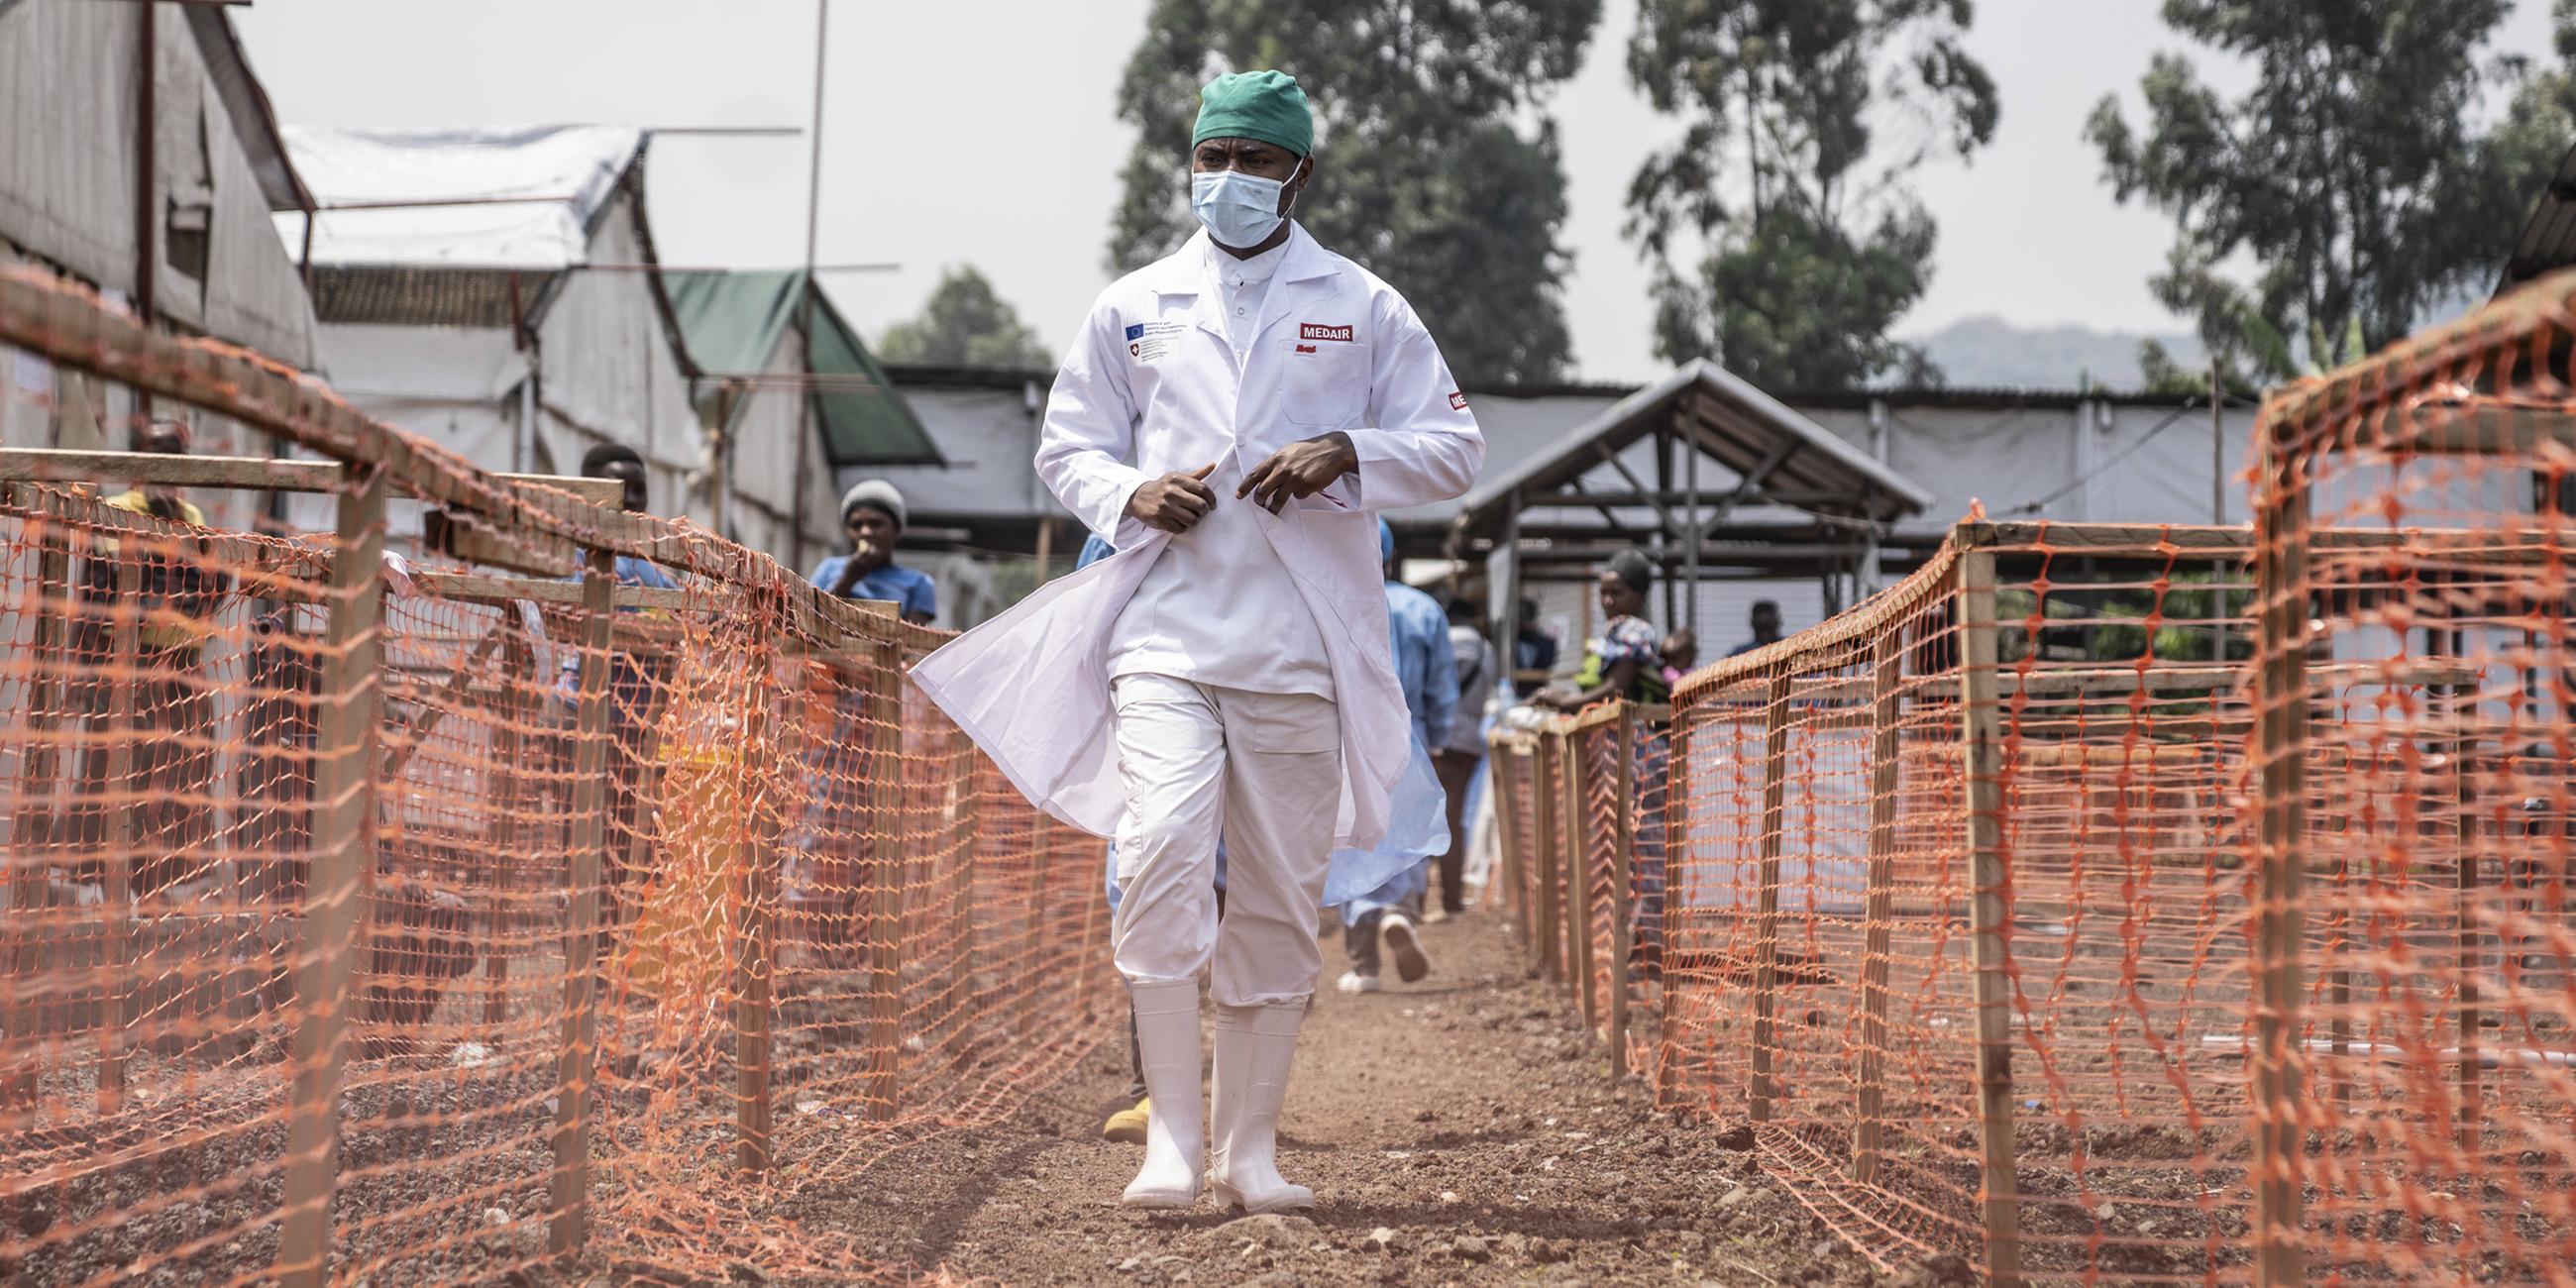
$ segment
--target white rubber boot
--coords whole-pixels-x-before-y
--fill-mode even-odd
[[[1130,984],[1142,1070],[1150,1101],[1144,1161],[1137,1176],[1124,1191],[1121,1201],[1128,1207],[1152,1209],[1187,1209],[1195,1203],[1200,1189],[1205,1138],[1202,1096],[1198,982],[1194,981]]]
[[[1276,1132],[1305,1006],[1302,1002],[1245,1007],[1220,1006],[1215,1027],[1214,1134],[1209,1184],[1220,1201],[1253,1214],[1312,1209],[1316,1202],[1311,1189],[1284,1181],[1276,1167]]]

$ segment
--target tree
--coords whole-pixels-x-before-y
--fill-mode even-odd
[[[1033,368],[1050,366],[1053,360],[1009,303],[999,298],[988,280],[970,265],[946,270],[916,319],[890,324],[877,345],[877,356],[890,363],[935,366]]]
[[[2516,59],[2487,59],[2481,52],[2511,0],[2166,0],[2166,25],[2199,44],[2244,59],[2256,69],[2254,86],[2231,102],[2202,82],[2185,55],[2159,53],[2143,80],[2146,128],[2135,131],[2113,97],[2100,102],[2084,127],[2119,201],[2140,198],[2173,216],[2177,235],[2165,271],[2150,280],[2159,301],[2192,317],[2232,383],[2291,378],[2306,365],[2325,365],[2404,336],[2431,307],[2487,281],[2510,249],[2533,198],[2535,164],[2544,175],[2566,145],[2566,107]],[[2477,124],[2478,106],[2491,87],[2518,87],[2508,122],[2492,132]],[[2230,263],[2251,257],[2252,280],[2240,281]]]
[[[1541,382],[1563,378],[1572,356],[1560,291],[1571,258],[1558,239],[1568,208],[1556,131],[1541,109],[1550,90],[1574,73],[1599,14],[1600,0],[1497,0],[1493,3],[1424,5],[1394,0],[1281,0],[1263,5],[1156,0],[1120,88],[1120,115],[1138,128],[1107,253],[1113,271],[1126,271],[1169,253],[1198,227],[1189,210],[1186,157],[1200,86],[1227,68],[1277,67],[1298,78],[1318,113],[1317,174],[1296,215],[1318,239],[1401,289],[1438,340],[1453,369],[1467,382]]]
[[[1916,381],[1938,377],[1927,358],[1887,334],[1926,289],[1937,235],[1936,223],[1904,186],[1906,176],[1937,155],[1968,156],[1991,140],[1999,112],[1993,80],[1959,43],[1972,18],[1971,0],[1641,0],[1639,25],[1627,53],[1630,78],[1656,109],[1686,122],[1681,141],[1648,159],[1631,184],[1629,232],[1656,268],[1656,351],[1670,361],[1709,355],[1756,384],[1771,388],[1842,389],[1896,371]],[[1687,264],[1680,234],[1693,235],[1699,258]],[[1877,123],[1897,119],[1916,128],[1882,133]]]

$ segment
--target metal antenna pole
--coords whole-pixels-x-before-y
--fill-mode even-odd
[[[827,64],[828,0],[817,0],[817,27],[809,167],[808,213],[801,303],[802,366],[809,379],[814,373],[813,358],[817,285],[815,278],[819,224],[820,176],[823,152],[823,119]],[[788,543],[790,569],[803,571],[807,516],[807,499],[811,489],[810,453],[814,432],[812,422],[814,393],[809,387],[799,398],[791,527]]]

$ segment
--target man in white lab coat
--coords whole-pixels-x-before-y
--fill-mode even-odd
[[[1276,1172],[1275,1130],[1299,1026],[1322,964],[1314,914],[1334,848],[1374,846],[1389,828],[1390,795],[1410,760],[1409,716],[1391,663],[1374,513],[1453,498],[1471,487],[1484,455],[1478,428],[1429,334],[1394,289],[1316,243],[1288,217],[1315,172],[1311,115],[1296,82],[1274,71],[1225,76],[1205,87],[1189,160],[1194,208],[1206,231],[1103,292],[1072,345],[1050,397],[1035,465],[1056,496],[1119,554],[1051,584],[916,666],[913,677],[1036,804],[1080,827],[1116,838],[1122,899],[1113,924],[1115,962],[1131,986],[1151,1107],[1145,1163],[1124,1200],[1138,1207],[1189,1207],[1206,1176],[1223,1200],[1256,1212],[1311,1207],[1313,1195]],[[1198,976],[1207,970],[1217,1007],[1213,1133],[1201,1115]],[[1219,829],[1229,848],[1228,902],[1220,925],[1211,883]]]

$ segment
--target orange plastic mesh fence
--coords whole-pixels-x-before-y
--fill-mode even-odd
[[[2255,973],[2268,1021],[2249,1033],[2261,1202],[2258,1243],[2278,1276],[2567,1281],[2576,1274],[2576,934],[2569,907],[2571,837],[2576,837],[2576,674],[2570,652],[2570,552],[2576,549],[2576,391],[2568,383],[2576,280],[2563,274],[2334,376],[2277,395],[2260,425],[2257,509],[2264,576],[2256,766],[2264,790],[2247,852],[2256,884]]]
[[[197,458],[124,463],[157,483],[87,491],[102,460],[0,452],[0,969],[0,1275],[35,1282],[480,1281],[556,1260],[674,1283],[761,1274],[858,1279],[878,1274],[846,1236],[789,1219],[821,1198],[860,1202],[909,1143],[1006,1114],[1114,1029],[1121,995],[1108,971],[1098,842],[1038,814],[902,676],[907,662],[944,637],[823,598],[774,562],[694,528],[596,506],[565,489],[490,477],[241,352],[147,333],[77,292],[27,274],[0,274],[0,342],[53,362],[51,377],[0,391],[0,423],[76,420],[118,446],[145,411],[198,423]],[[436,503],[479,536],[480,568],[428,551],[408,498]],[[340,515],[338,532],[290,534],[269,518],[259,488],[316,493]],[[207,439],[256,457],[265,437],[336,460],[204,459]]]
[[[1630,989],[1653,1017],[1629,1065],[1654,1081],[1660,1103],[1726,1129],[1749,1126],[1765,1166],[1823,1221],[1886,1266],[1951,1253],[1998,1280],[2246,1281],[2257,1277],[2259,1097],[2248,1063],[2262,1032],[2255,933],[2262,924],[2247,818],[2257,591],[2244,530],[1969,524],[1912,577],[1820,628],[1693,674],[1675,695],[1660,892],[1632,880],[1632,935],[1659,920],[1660,951],[1609,964],[1592,990]],[[2546,1208],[2566,1186],[2532,1183],[2561,1163],[2530,1161],[2533,1178],[2506,1183],[2512,1202],[2542,1204],[2506,1236],[2490,1196],[2486,1226],[2432,1227],[2387,1219],[2407,1201],[2428,1217],[2472,1190],[2457,1174],[2392,1185],[2342,1237],[2336,1269],[2347,1278],[2389,1278],[2388,1266],[2526,1279],[2557,1274],[2528,1251],[2568,1227]],[[2458,1005],[2388,966],[2420,972],[2442,936],[2391,927],[2352,1038],[2382,1108],[2400,1120],[2425,1113],[2406,1097],[2457,1079],[2459,1039],[2416,1041],[2397,1016],[2440,1030]],[[2454,729],[2462,679],[2452,663],[2359,669],[2343,661],[2315,673],[2317,693],[2384,736],[2396,710]],[[2536,1093],[2562,1074],[2548,1041],[2488,1026],[2484,1080],[2491,1119],[2511,1078],[2532,1087],[2511,1146],[2525,1160],[2555,1159]],[[2332,835],[2417,836],[2425,804],[2337,808]],[[2392,775],[2429,752],[2329,743],[2336,778]],[[1521,743],[1599,742],[1619,721],[1596,713],[1496,739],[1506,765]],[[2372,605],[2420,579],[2374,562],[2342,583]],[[2497,908],[2546,907],[2545,882],[2527,877]],[[2391,1142],[2328,1151],[2393,1164]],[[2443,899],[2457,900],[2455,866],[2441,875]]]

